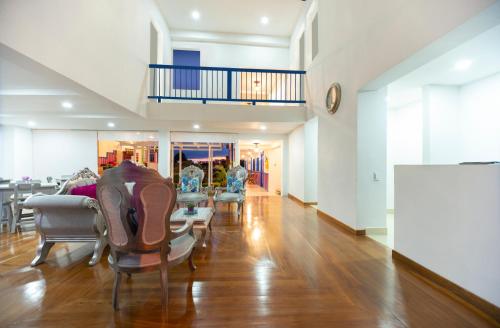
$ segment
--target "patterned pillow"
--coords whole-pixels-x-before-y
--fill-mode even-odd
[[[233,193],[237,193],[241,191],[243,188],[243,179],[241,178],[235,178],[231,176],[228,176],[227,179],[227,192]]]
[[[96,179],[92,178],[81,178],[71,181],[69,181],[66,186],[66,190],[67,188],[66,194],[71,195],[72,189],[79,187],[95,184],[96,184]]]
[[[199,192],[200,188],[199,178],[197,177],[191,177],[185,176],[183,177],[182,178],[181,185],[181,189],[182,193],[197,192]]]

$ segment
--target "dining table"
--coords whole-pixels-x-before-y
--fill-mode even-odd
[[[0,199],[3,204],[9,201],[9,200],[14,193],[14,186],[8,183],[0,184]],[[53,194],[57,192],[59,184],[53,182],[49,183],[47,182],[45,183],[41,183],[40,187],[36,188],[35,192],[39,193],[38,192],[46,194]],[[12,211],[6,211],[7,219],[10,223],[12,219],[10,216]],[[0,217],[3,218],[4,214],[3,207],[0,211]]]

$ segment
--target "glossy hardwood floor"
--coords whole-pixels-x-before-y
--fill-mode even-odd
[[[318,218],[313,208],[304,208],[288,199],[279,197],[249,197],[245,207],[244,217],[240,222],[227,211],[227,206],[220,206],[215,218],[214,230],[207,248],[198,250],[195,258],[198,268],[193,274],[186,264],[171,269],[169,293],[169,313],[163,314],[160,309],[159,273],[134,275],[122,284],[120,310],[114,313],[111,304],[113,274],[105,258],[95,267],[86,266],[92,245],[71,244],[55,246],[46,263],[32,269],[29,264],[34,254],[37,236],[34,232],[25,232],[14,235],[0,233],[0,327],[154,327],[162,325],[172,327],[384,327],[487,327],[491,325],[462,304],[428,285],[398,264],[393,263],[389,249],[366,237],[350,235],[324,219]]]

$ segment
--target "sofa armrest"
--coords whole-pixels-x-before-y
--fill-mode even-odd
[[[42,209],[57,208],[61,209],[80,208],[86,208],[93,209],[97,212],[99,211],[98,202],[94,199],[86,196],[68,195],[50,195],[36,194],[27,198],[23,205],[25,208],[34,209]]]

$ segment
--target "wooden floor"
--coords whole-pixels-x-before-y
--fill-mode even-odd
[[[318,218],[313,208],[303,208],[289,199],[278,197],[248,197],[242,221],[229,213],[226,206],[221,206],[215,218],[214,230],[207,248],[198,250],[195,257],[198,269],[192,274],[186,263],[171,270],[169,293],[169,313],[163,314],[160,309],[159,273],[133,275],[122,284],[120,310],[114,313],[111,304],[113,274],[105,258],[95,267],[87,267],[91,245],[65,244],[54,247],[46,263],[32,269],[29,264],[34,254],[38,236],[32,231],[11,235],[5,232],[0,234],[0,327],[154,327],[158,326],[181,327],[197,326],[208,327],[484,327],[491,325],[462,304],[430,286],[391,259],[391,250],[366,237],[350,235],[324,219]]]

